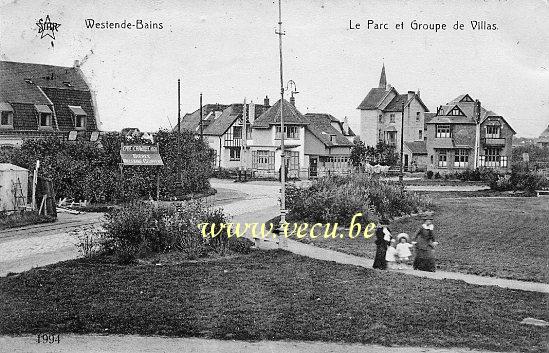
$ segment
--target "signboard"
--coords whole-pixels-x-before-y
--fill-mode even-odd
[[[160,166],[164,165],[160,155],[158,145],[122,145],[121,147],[120,154],[124,165],[126,166],[130,165],[137,166]]]

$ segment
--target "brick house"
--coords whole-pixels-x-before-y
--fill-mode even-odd
[[[72,132],[73,138],[84,139],[88,140],[94,131],[98,131],[100,126],[95,101],[95,95],[90,89],[77,60],[74,67],[67,67],[4,61],[0,61],[0,145],[20,145],[25,139],[49,136],[55,136],[67,139]]]
[[[405,94],[399,94],[396,89],[387,83],[385,68],[383,65],[378,88],[372,88],[357,108],[360,112],[360,116],[349,119],[349,124],[362,141],[368,146],[374,146],[381,141],[386,142],[387,144],[395,146],[396,150],[400,152],[400,142],[402,130],[402,119],[404,119],[404,133],[403,140],[407,142],[424,141],[425,114],[429,111],[421,99],[419,92],[409,91]]]
[[[478,150],[479,156],[476,166],[481,167],[495,168],[504,171],[510,168],[512,152],[512,140],[515,133],[513,129],[502,116],[480,106],[467,94],[463,94],[445,105],[440,106],[435,115],[426,124],[426,147],[429,160],[428,170],[445,173],[475,168],[475,151],[477,127],[477,121],[480,134]]]

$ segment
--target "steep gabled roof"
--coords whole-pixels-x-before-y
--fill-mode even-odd
[[[424,141],[411,141],[407,142],[403,142],[412,153],[413,154],[427,154],[426,142]]]
[[[425,123],[427,123],[431,121],[436,115],[436,113],[424,113],[424,119]]]
[[[352,129],[347,125],[347,131],[345,131],[344,123],[330,114],[326,113],[308,113],[304,115],[307,118],[318,116],[328,120],[332,123],[336,123],[339,127],[339,131],[344,135],[342,136],[356,136],[356,135]]]
[[[549,126],[540,134],[539,139],[544,141],[545,143],[545,141],[549,141]]]
[[[0,61],[0,100],[22,103],[32,103],[41,98],[37,97],[36,86],[42,87],[74,90],[89,91],[89,88],[77,68],[71,67],[63,67],[50,65],[27,63],[4,61]]]
[[[383,110],[385,112],[402,112],[402,109],[403,105],[406,105],[414,99],[418,99],[417,100],[424,109],[428,112],[429,110],[422,101],[420,97],[416,94],[410,99],[408,99],[408,94],[397,94],[391,101]]]
[[[395,96],[387,106],[382,110],[385,112],[401,112],[402,110],[403,105],[405,105],[408,101],[408,95],[406,94],[400,94],[396,96]]]
[[[475,101],[467,94],[462,94],[445,105],[439,107],[435,116],[428,121],[426,119],[426,124],[476,124],[477,118],[475,115]],[[503,120],[512,131],[516,133],[509,123],[500,115],[481,106],[480,120],[482,125],[488,117],[497,117]],[[447,115],[457,106],[465,116],[459,116]],[[465,100],[465,102],[463,98],[469,98]]]
[[[449,103],[448,104],[452,103],[467,102],[474,102],[474,101],[470,96],[469,94],[463,94],[461,95],[460,95],[454,99]]]
[[[204,133],[206,135],[217,136],[221,136],[234,124],[237,119],[242,119],[243,115],[243,103],[235,103],[237,104],[232,104],[224,110],[221,115],[212,122],[205,128]],[[255,107],[255,115],[254,119],[258,118],[265,110],[264,106],[256,104]],[[246,108],[249,109],[249,104],[246,104]],[[249,116],[247,116],[247,120],[249,123]]]
[[[75,112],[83,112],[86,116],[86,130],[98,130],[97,126],[93,96],[79,68],[75,67],[64,67],[49,65],[5,61],[0,61],[0,102],[10,103],[14,110],[14,117],[13,126],[15,131],[38,130],[38,125],[36,111],[37,106],[47,106],[53,113],[52,127],[56,130],[69,131],[76,129],[74,118]]]
[[[186,113],[181,119],[181,130],[186,129],[194,132],[199,127],[200,121],[200,108],[191,113]],[[202,116],[205,120],[211,112],[218,111],[222,111],[226,109],[230,105],[220,104],[207,104],[202,106]],[[177,122],[176,120],[172,131],[177,131]]]
[[[253,128],[268,128],[272,125],[280,123],[280,110],[281,100],[278,100],[275,104],[257,118],[253,124]],[[296,107],[289,103],[288,101],[284,100],[283,106],[283,110],[284,120],[285,124],[298,125],[306,125],[310,122],[298,111]]]
[[[332,122],[340,123],[339,120],[329,114],[317,113],[308,113],[304,116],[309,122],[306,128],[327,147],[342,146],[352,147],[353,145],[342,133],[332,126]],[[332,142],[331,136],[335,136],[335,142]]]
[[[389,91],[383,88],[372,88],[357,108],[358,109],[363,110],[376,109],[388,93]]]

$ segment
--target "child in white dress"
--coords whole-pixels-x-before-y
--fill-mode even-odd
[[[408,234],[404,233],[400,233],[397,237],[397,241],[398,243],[396,247],[396,261],[399,265],[398,269],[402,269],[401,264],[408,265],[412,254],[410,249],[414,246],[408,242],[409,238]]]
[[[387,249],[386,254],[387,268],[390,269],[394,269],[397,267],[395,266],[396,260],[396,250],[394,246],[396,240],[392,239],[389,241],[391,242]]]

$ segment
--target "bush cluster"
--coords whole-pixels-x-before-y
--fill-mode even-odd
[[[15,164],[33,171],[37,160],[40,160],[39,174],[53,180],[57,198],[69,198],[94,202],[108,202],[122,199],[129,200],[156,195],[156,169],[151,166],[144,167],[138,166],[124,167],[124,172],[122,177],[119,166],[121,162],[120,151],[121,143],[147,143],[139,137],[134,137],[130,140],[118,133],[108,133],[101,136],[100,143],[62,141],[54,137],[25,141],[20,148],[4,149],[0,151],[0,161]],[[185,131],[181,135],[182,154],[181,152],[182,188],[183,193],[199,192],[209,189],[209,178],[211,174],[214,152],[203,142],[196,139],[192,133]],[[160,168],[160,198],[169,198],[173,196],[176,183],[179,178],[177,172],[177,133],[161,130],[155,135],[165,167]]]
[[[360,140],[355,140],[351,152],[350,159],[353,166],[359,168],[367,163],[374,165],[378,164],[383,165],[388,165],[390,166],[398,164],[399,160],[399,156],[396,152],[396,147],[380,141],[375,147],[367,146]]]
[[[444,174],[444,179],[455,179],[465,181],[480,181],[486,183],[492,190],[501,191],[524,191],[532,194],[536,190],[549,187],[549,180],[536,170],[531,170],[527,163],[517,163],[512,166],[510,173],[505,173],[499,172],[493,169],[483,167],[475,169],[452,173]],[[437,172],[434,176],[432,171],[428,171],[425,176],[429,179],[439,179],[443,177]]]
[[[383,218],[392,218],[425,210],[429,205],[428,201],[415,193],[407,191],[397,185],[382,181],[378,177],[362,174],[355,174],[344,176],[330,176],[315,180],[309,187],[288,186],[286,193],[286,205],[289,210],[288,219],[312,222],[349,224],[356,213],[363,213],[362,219],[356,220],[362,223],[375,222]]]
[[[516,164],[511,168],[511,173],[505,174],[495,174],[489,179],[487,181],[491,189],[499,191],[524,191],[532,194],[537,190],[549,188],[549,180],[541,174],[536,171],[532,171],[526,165]]]
[[[132,202],[107,214],[106,219],[102,226],[103,231],[95,234],[96,238],[93,243],[101,245],[97,252],[115,255],[120,263],[129,263],[137,258],[145,257],[151,254],[177,251],[184,254],[186,259],[195,259],[211,255],[213,253],[224,255],[228,250],[244,253],[250,251],[251,241],[242,238],[228,237],[225,231],[215,238],[204,237],[198,227],[199,223],[227,223],[229,219],[221,209],[206,208],[200,200],[192,200],[175,204],[159,205],[153,202],[141,201]]]

